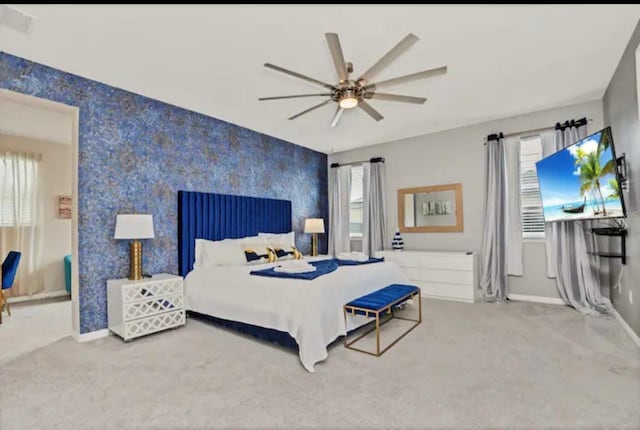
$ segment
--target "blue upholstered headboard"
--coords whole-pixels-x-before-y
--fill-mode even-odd
[[[195,239],[199,238],[211,240],[220,240],[228,238],[238,238],[255,235],[259,232],[278,233],[286,233],[292,231],[292,208],[291,201],[264,198],[186,191],[178,191],[178,244],[179,274],[184,277],[192,270],[195,259]]]

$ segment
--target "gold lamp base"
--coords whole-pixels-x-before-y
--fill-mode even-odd
[[[130,255],[129,280],[139,280],[143,279],[142,272],[142,242],[135,240],[130,243]]]
[[[312,233],[311,240],[311,256],[317,256],[318,254],[318,234],[316,233]]]

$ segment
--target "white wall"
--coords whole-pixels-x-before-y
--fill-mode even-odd
[[[0,99],[0,134],[25,137],[51,142],[70,145],[72,141],[72,120],[69,115],[55,110],[31,104],[27,104],[16,101],[4,99]]]
[[[484,221],[485,183],[485,153],[484,138],[489,134],[499,131],[509,133],[551,126],[560,121],[582,117],[593,118],[588,130],[596,130],[603,127],[603,113],[601,100],[537,112],[416,137],[329,155],[329,163],[357,161],[379,156],[386,158],[387,184],[388,242],[385,247],[390,248],[391,240],[398,224],[397,205],[397,189],[459,182],[463,184],[464,233],[403,233],[405,249],[474,251],[479,253],[482,241],[482,229]],[[549,297],[558,297],[554,281],[545,277],[545,255],[543,242],[526,242],[524,246],[524,276],[510,278],[510,292],[516,294],[535,295]],[[496,99],[486,103],[500,103]]]
[[[42,173],[44,181],[44,200],[43,204],[44,218],[44,241],[43,257],[44,292],[60,291],[65,289],[64,269],[63,260],[64,256],[71,253],[72,228],[70,219],[58,219],[56,215],[56,196],[62,194],[71,195],[71,146],[27,138],[4,135],[0,135],[0,151],[9,150],[14,150],[38,153],[42,154]]]

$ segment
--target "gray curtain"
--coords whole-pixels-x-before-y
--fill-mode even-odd
[[[507,298],[507,268],[506,245],[506,217],[507,207],[506,203],[505,156],[504,142],[501,136],[489,139],[487,143],[486,175],[486,196],[482,253],[481,280],[480,284],[486,300],[493,302],[504,302]]]
[[[335,256],[341,253],[350,251],[349,223],[351,180],[351,166],[330,167],[329,181],[329,254]]]
[[[385,199],[386,201],[386,172],[384,162],[373,162],[363,164],[363,202],[364,214],[363,219],[364,223],[363,230],[363,253],[371,256],[375,256],[376,252],[383,249],[387,239],[386,210]]]
[[[505,153],[506,166],[505,170],[506,192],[506,263],[508,275],[519,276],[523,276],[523,251],[522,228],[521,201],[520,160],[520,154],[521,140],[518,135],[513,137],[504,139],[503,145]]]
[[[547,223],[545,227],[548,257],[547,261],[551,266],[547,271],[555,275],[558,292],[565,303],[586,314],[610,313],[612,309],[611,302],[600,294],[600,283],[587,252],[587,246],[586,231],[589,227],[588,223],[573,221],[568,222],[561,222]],[[571,125],[564,127],[556,126],[552,147],[543,140],[543,155],[547,156],[556,151],[564,148],[587,136],[587,125],[576,126],[572,120]]]

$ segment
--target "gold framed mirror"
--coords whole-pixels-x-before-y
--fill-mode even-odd
[[[417,232],[463,232],[462,183],[449,184],[402,189],[398,189],[398,222],[399,230],[406,233]]]

